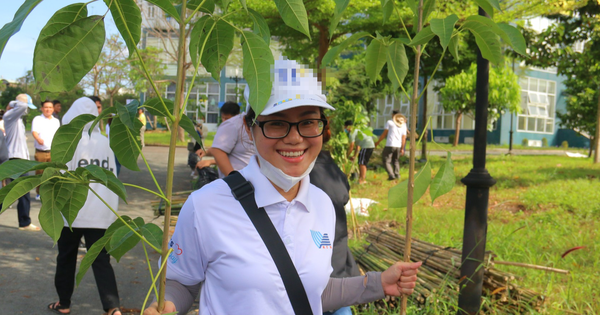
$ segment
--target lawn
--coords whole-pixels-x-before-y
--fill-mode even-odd
[[[145,134],[145,145],[154,145],[169,146],[171,133],[172,132],[159,130],[158,131],[155,130],[151,131],[147,131]],[[209,132],[207,136],[204,140],[204,145],[208,147],[212,146],[212,143],[214,138],[215,132]],[[189,139],[189,136],[186,135],[186,142],[177,141],[177,146],[181,146],[186,147]]]
[[[600,165],[593,165],[590,159],[581,159],[553,156],[489,156],[486,168],[498,182],[490,190],[487,242],[486,248],[498,255],[497,260],[526,263],[570,270],[571,274],[565,275],[524,268],[497,265],[496,268],[519,275],[518,284],[526,288],[541,292],[547,297],[542,314],[600,314],[600,290],[597,285],[600,280],[600,247],[598,243],[600,226]],[[453,159],[456,173],[456,187],[449,193],[440,197],[432,204],[428,193],[416,203],[414,210],[413,237],[440,245],[460,248],[462,243],[466,188],[460,181],[471,169],[471,157],[458,157]],[[370,217],[359,217],[359,225],[367,222],[394,220],[404,225],[405,219],[405,209],[388,209],[387,195],[389,188],[397,183],[387,181],[387,175],[382,168],[368,172],[368,185],[353,184],[351,192],[353,197],[371,198],[380,202],[370,208]],[[412,314],[444,314],[448,313],[413,308]],[[441,157],[431,157],[432,169],[437,170],[443,161]],[[564,251],[577,246],[586,246],[562,258]],[[403,165],[400,178],[407,179],[407,166]],[[361,240],[350,239],[351,246],[361,246]],[[395,314],[396,310],[390,310],[387,314]],[[399,232],[404,234],[404,227]]]

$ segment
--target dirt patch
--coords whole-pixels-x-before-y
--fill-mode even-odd
[[[498,202],[496,201],[489,205],[489,211],[502,211],[506,212],[506,211],[510,212],[514,214],[521,212],[525,213],[529,213],[533,212],[532,209],[528,208],[522,203],[518,201],[512,201]]]

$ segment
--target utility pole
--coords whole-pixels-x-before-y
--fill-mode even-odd
[[[478,314],[481,306],[481,301],[484,267],[483,269],[487,230],[487,218],[489,195],[489,188],[496,183],[486,169],[487,126],[489,83],[489,61],[483,58],[478,48],[477,53],[477,69],[475,127],[473,157],[473,167],[468,175],[461,180],[467,187],[465,210],[465,220],[464,227],[459,299],[459,315],[467,314],[472,315]],[[479,7],[479,15],[488,17],[483,9]]]

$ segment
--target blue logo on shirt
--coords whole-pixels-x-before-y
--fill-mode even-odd
[[[310,230],[312,238],[315,244],[319,249],[326,248],[332,248],[331,242],[327,233],[322,234],[321,232]]]

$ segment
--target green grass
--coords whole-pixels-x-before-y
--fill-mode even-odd
[[[168,131],[147,131],[145,134],[145,145],[156,145],[167,146],[169,145],[171,133]],[[214,138],[215,132],[209,132],[207,136],[204,140],[204,144],[208,147],[212,146],[212,143]],[[189,139],[186,135],[186,142],[177,141],[177,146],[187,147],[187,142]]]
[[[542,293],[547,297],[541,314],[565,314],[565,309],[582,314],[600,314],[600,290],[597,284],[600,279],[600,247],[598,243],[600,227],[600,165],[593,165],[590,159],[581,159],[553,156],[488,156],[487,170],[498,181],[490,190],[487,242],[486,249],[498,254],[497,260],[527,263],[571,270],[571,274],[565,275],[530,269],[497,265],[496,268],[519,275],[518,285]],[[445,246],[462,247],[466,187],[459,181],[471,170],[471,157],[459,157],[454,159],[457,186],[449,193],[440,197],[432,204],[428,193],[416,203],[414,210],[413,237]],[[368,185],[352,184],[352,196],[375,199],[381,203],[371,206],[369,218],[359,217],[359,224],[376,221],[393,220],[405,225],[405,209],[388,209],[387,192],[396,183],[387,181],[387,174],[381,169],[368,171]],[[416,309],[410,314],[447,314],[444,310],[434,311],[430,308]],[[436,171],[443,161],[441,157],[431,157],[432,167]],[[560,256],[567,250],[578,245],[586,248],[571,253],[564,258]],[[400,178],[407,179],[407,166],[403,165]],[[351,240],[351,246],[357,246],[361,241]],[[378,314],[373,311],[360,314]],[[404,227],[399,232],[404,234]]]

